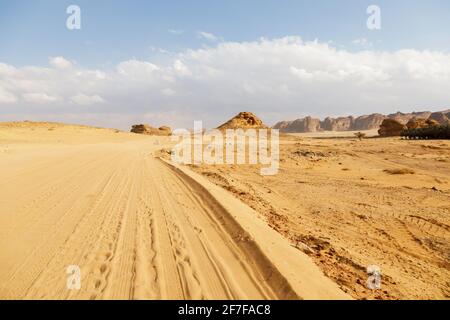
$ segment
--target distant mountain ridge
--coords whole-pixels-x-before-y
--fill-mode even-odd
[[[277,123],[273,128],[278,129],[282,132],[289,133],[320,132],[318,131],[347,131],[366,130],[379,129],[380,126],[384,119],[392,119],[404,124],[413,118],[426,120],[429,119],[434,120],[442,124],[450,124],[450,109],[438,112],[425,111],[421,112],[404,113],[398,112],[393,114],[385,115],[377,113],[355,117],[351,116],[334,118],[328,117],[323,120],[317,118],[313,118],[309,116],[291,121],[282,121]]]

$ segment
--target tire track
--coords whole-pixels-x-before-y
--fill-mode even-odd
[[[30,251],[24,261],[13,269],[14,271],[6,282],[6,286],[11,282],[15,282],[15,289],[10,293],[14,296],[23,296],[34,282],[41,275],[42,271],[58,253],[57,249],[71,233],[71,226],[76,226],[83,217],[80,213],[80,208],[84,205],[92,206],[94,202],[82,203],[76,201],[79,190],[84,186],[77,183],[68,183],[65,188],[60,189],[60,196],[59,201],[55,201],[43,220],[39,221],[39,225],[33,224],[29,226],[26,224],[21,226],[27,230],[33,230],[33,234],[40,231],[44,234],[49,234],[42,241]],[[92,173],[96,171],[96,167],[92,167],[88,169],[93,172],[85,171],[83,176],[92,177]],[[54,232],[45,232],[50,226]],[[26,241],[27,234],[23,234],[26,238],[20,241]],[[68,188],[71,192],[66,192]]]
[[[7,265],[2,262],[3,279],[0,290],[0,298],[53,299],[249,299],[294,298],[298,297],[274,266],[227,211],[206,191],[172,168],[149,156],[151,150],[158,148],[144,141],[116,144],[100,144],[88,147],[78,156],[71,159],[60,154],[56,159],[67,159],[68,163],[59,165],[44,181],[33,184],[42,186],[38,193],[24,195],[20,218],[8,225],[10,231],[5,237],[16,247],[23,247],[23,252]],[[81,290],[68,290],[66,268],[70,265],[78,265],[81,269]],[[27,183],[28,178],[24,175],[17,178],[14,183]],[[1,251],[0,258],[8,257],[9,252]],[[5,205],[17,206],[17,201],[11,201]],[[11,237],[13,228],[18,237]]]
[[[44,277],[39,281],[44,285],[53,284],[57,289],[51,295],[44,298],[55,298],[68,296],[69,291],[67,290],[65,280],[65,268],[69,265],[78,265],[82,267],[86,265],[85,261],[91,254],[87,254],[99,241],[104,232],[97,232],[107,225],[106,221],[109,216],[107,210],[102,210],[102,205],[114,195],[116,190],[111,190],[114,181],[117,180],[118,174],[112,167],[105,175],[105,178],[99,188],[94,188],[101,191],[95,192],[97,195],[94,202],[87,207],[79,210],[86,212],[75,226],[72,232],[61,247],[51,264],[46,268]],[[84,272],[86,272],[86,268],[82,268]]]

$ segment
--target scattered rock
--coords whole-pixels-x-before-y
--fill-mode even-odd
[[[292,153],[294,154],[294,155],[299,157],[314,158],[330,157],[334,155],[333,152],[330,152],[326,153],[318,151],[302,150],[298,150]]]
[[[310,247],[304,243],[297,241],[295,245],[292,245],[296,248],[309,255],[314,253],[314,250]]]

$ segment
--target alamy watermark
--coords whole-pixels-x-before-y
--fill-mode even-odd
[[[176,129],[172,134],[172,141],[177,143],[171,152],[172,161],[181,164],[201,164],[218,165],[222,164],[233,165],[241,165],[246,164],[267,166],[260,169],[260,174],[265,176],[278,174],[279,165],[279,131],[275,129],[232,129],[220,130],[216,129],[208,131],[203,130],[203,126],[201,121],[195,121],[193,132],[186,129]]]
[[[69,15],[66,21],[66,25],[67,29],[72,30],[81,30],[81,8],[77,5],[73,5],[67,6],[66,13]],[[371,5],[367,7],[366,12],[369,16],[366,22],[367,28],[370,30],[381,30],[381,8],[377,5]]]
[[[81,8],[77,5],[71,5],[67,7],[66,12],[69,15],[66,21],[66,25],[67,29],[72,30],[80,30],[81,28]]]
[[[370,5],[367,9],[366,11],[369,16],[366,24],[368,29],[371,30],[380,30],[381,28],[381,9],[379,6],[375,5]]]
[[[81,270],[79,266],[77,265],[71,265],[67,267],[66,272],[69,276],[67,278],[66,285],[68,290],[80,290],[81,288]]]
[[[368,280],[367,278],[367,288],[371,289],[372,290],[377,290],[381,289],[381,270],[379,266],[375,265],[371,265],[367,267]]]

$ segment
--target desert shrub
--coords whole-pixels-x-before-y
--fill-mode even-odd
[[[355,137],[359,139],[360,141],[365,138],[366,138],[366,134],[361,132],[356,132],[358,133],[354,133]]]
[[[450,139],[450,125],[440,125],[438,126],[432,126],[421,128],[407,129],[402,132],[402,137],[409,139]]]

